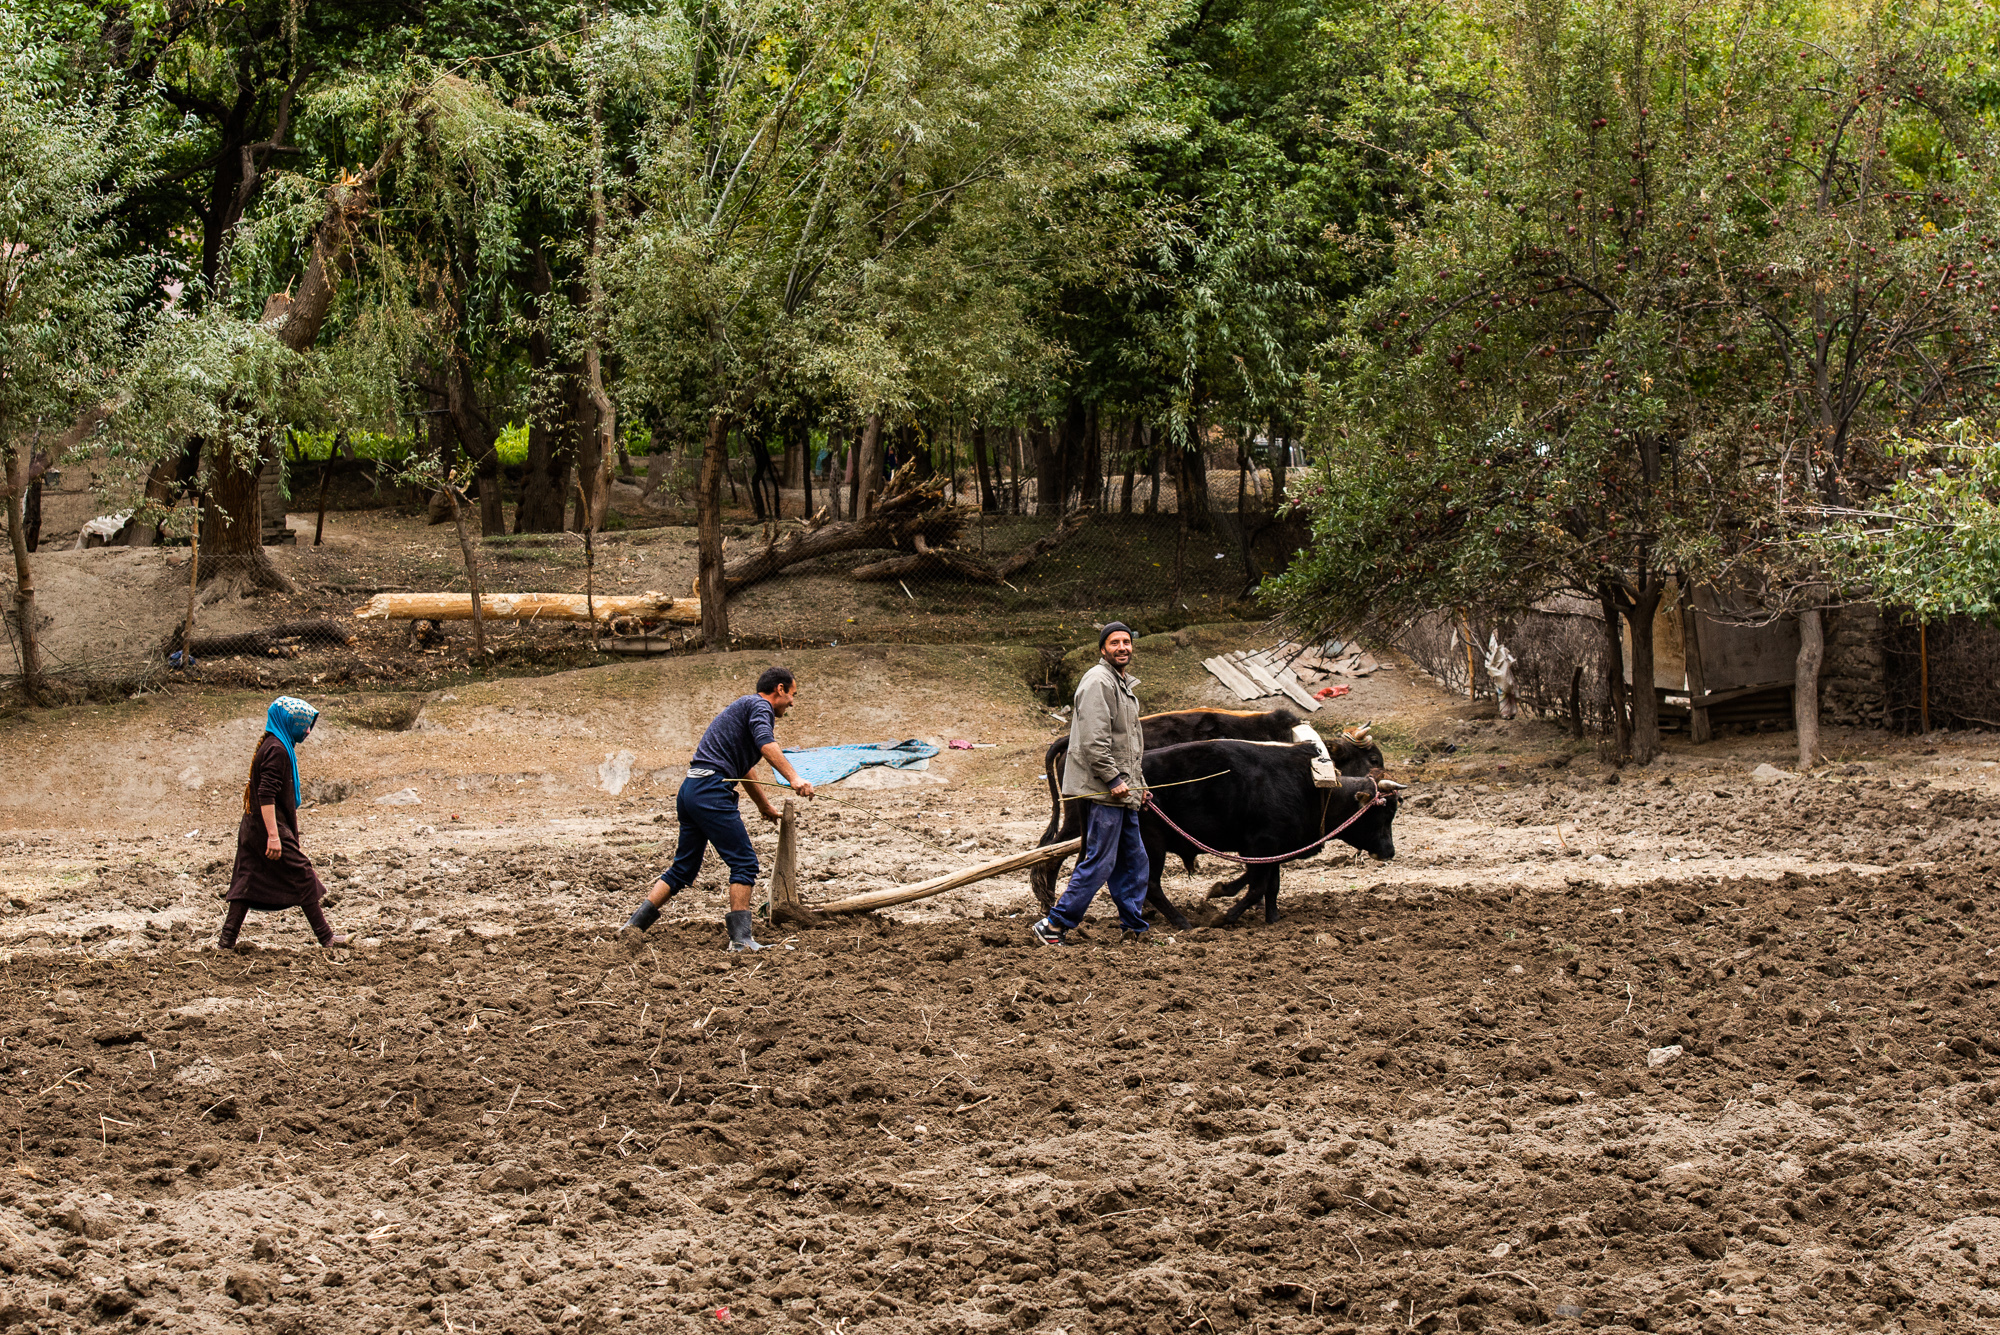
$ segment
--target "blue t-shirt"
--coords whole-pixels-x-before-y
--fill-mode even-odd
[[[775,742],[775,714],[769,702],[758,695],[752,694],[738,698],[717,715],[705,732],[693,755],[692,766],[713,770],[721,778],[733,781],[745,777],[760,760],[762,747]]]

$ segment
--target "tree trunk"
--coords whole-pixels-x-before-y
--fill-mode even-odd
[[[1286,471],[1288,467],[1290,447],[1290,437],[1288,433],[1277,437],[1272,462],[1272,512],[1274,516],[1281,510],[1285,502]]]
[[[392,140],[371,167],[357,176],[345,176],[325,190],[323,212],[314,230],[309,262],[293,290],[268,297],[259,325],[289,351],[302,354],[315,343],[333,303],[347,261],[353,229],[373,206],[373,184],[401,147]],[[291,592],[294,586],[271,562],[262,545],[257,477],[271,451],[268,442],[251,459],[234,450],[211,451],[213,479],[206,493],[215,504],[203,518],[202,554],[198,577],[204,580],[233,565],[252,584]]]
[[[1177,485],[1176,507],[1185,526],[1192,532],[1210,532],[1213,528],[1207,483],[1207,459],[1203,450],[1198,443],[1195,449],[1178,452],[1180,476]]]
[[[798,484],[807,512],[801,518],[812,519],[812,423],[800,418],[798,422]]]
[[[603,144],[601,98],[594,64],[587,86],[591,144],[591,214],[587,237],[588,321],[584,346],[584,384],[590,405],[594,467],[582,476],[588,496],[588,522],[592,533],[601,529],[607,512],[613,465],[619,454],[616,410],[605,389],[599,345],[605,325],[605,299],[598,259],[608,229],[603,188]]]
[[[6,450],[8,491],[7,500],[9,529],[15,565],[16,581],[13,616],[23,694],[31,701],[39,704],[45,695],[38,641],[39,629],[33,577],[26,537],[24,509],[29,480],[29,453],[24,447],[15,446]]]
[[[199,466],[200,442],[194,442],[175,458],[156,461],[149,471],[143,494],[142,515],[145,510],[170,511],[182,488],[195,477]],[[158,542],[161,530],[158,524],[136,517],[126,533],[126,545],[134,547],[150,547]]]
[[[1236,504],[1236,521],[1246,589],[1257,583],[1262,577],[1252,552],[1246,508],[1246,483],[1252,464],[1248,447],[1248,434],[1239,437],[1238,456],[1238,486]]]
[[[750,486],[754,513],[759,521],[776,521],[782,517],[782,486],[777,467],[770,455],[768,446],[760,431],[752,430],[744,433],[753,465]]]
[[[1075,490],[1082,505],[1093,511],[1101,509],[1103,480],[1102,475],[1102,443],[1097,405],[1093,404],[1083,413],[1081,424],[1081,466],[1076,472]]]
[[[478,401],[469,359],[461,349],[452,356],[453,365],[444,383],[446,405],[461,448],[474,465],[478,482],[481,533],[484,537],[505,534],[504,501],[497,447],[497,432],[489,415]]]
[[[900,467],[903,463],[914,463],[914,475],[919,480],[928,480],[937,474],[931,446],[933,442],[917,424],[912,423],[899,428],[896,434],[897,446],[896,466]],[[893,474],[893,468],[887,470]]]
[[[514,532],[561,532],[566,501],[562,486],[571,448],[567,385],[570,370],[556,362],[548,327],[552,312],[553,277],[544,250],[536,246],[528,284],[536,314],[527,336],[531,407],[529,417],[528,455],[515,515]],[[560,405],[552,416],[544,395]]]
[[[1011,481],[1009,487],[1008,513],[1018,516],[1022,513],[1023,501],[1023,475],[1025,471],[1025,435],[1022,428],[1010,426],[1007,430],[1008,462]]]
[[[568,509],[567,532],[584,532],[591,499],[587,483],[597,472],[597,461],[593,452],[599,440],[594,424],[595,413],[580,363],[577,372],[567,386],[566,400],[571,422],[570,429],[574,445],[569,468],[565,475],[561,494]]]
[[[1153,442],[1151,424],[1141,426],[1141,438],[1147,453],[1147,467],[1151,485],[1144,512],[1149,516],[1158,514],[1163,470],[1163,453]]]
[[[1648,764],[1660,752],[1659,697],[1656,686],[1655,629],[1657,612],[1665,589],[1663,581],[1652,572],[1640,572],[1640,587],[1627,611],[1633,645],[1631,711],[1633,760],[1640,765]]]
[[[1061,514],[1063,485],[1060,434],[1046,419],[1031,419],[1026,431],[1028,443],[1032,451],[1037,493],[1035,513],[1057,515]]]
[[[880,413],[871,413],[867,418],[856,452],[853,505],[850,512],[857,518],[865,518],[872,512],[882,487],[882,419]]]
[[[986,447],[986,435],[992,428],[981,422],[972,428],[972,470],[980,482],[980,514],[996,514],[1000,508],[1000,498],[994,495],[994,469],[990,463],[990,453]]]
[[[1137,475],[1139,430],[1138,422],[1134,421],[1128,424],[1129,430],[1124,451],[1124,467],[1120,505],[1120,513],[1128,516],[1133,512],[1134,494]]]
[[[712,652],[725,652],[728,647],[729,628],[726,598],[722,526],[722,480],[726,466],[730,417],[725,411],[712,411],[702,458],[698,496],[698,561],[697,596],[700,600],[705,647]]]
[[[468,534],[456,486],[447,477],[444,488],[466,570],[471,601],[475,648],[475,661],[483,662],[485,654],[483,603],[479,565],[475,545]]]
[[[836,484],[836,495],[844,498],[846,516],[850,519],[854,518],[858,503],[860,440],[858,434],[854,439],[846,442],[842,457],[842,473]],[[841,503],[836,503],[834,510],[837,518],[841,510]]]
[[[1824,624],[1822,611],[1817,605],[1804,608],[1799,614],[1800,647],[1796,661],[1794,691],[1794,709],[1798,743],[1799,772],[1804,774],[1820,762],[1819,675],[1824,657]]]
[[[456,435],[452,418],[447,405],[448,369],[427,368],[423,380],[426,406],[423,417],[429,451],[440,483],[427,500],[427,521],[432,527],[453,521],[456,503],[451,493],[451,481],[457,462]]]
[[[1626,684],[1624,678],[1624,655],[1620,624],[1620,604],[1609,582],[1599,586],[1600,607],[1605,628],[1606,674],[1606,691],[1605,710],[1614,745],[1614,755],[1621,762],[1631,754],[1630,722],[1626,710]]]

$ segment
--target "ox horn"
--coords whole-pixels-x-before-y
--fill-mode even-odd
[[[1377,786],[1380,790],[1390,792],[1398,792],[1406,790],[1408,785],[1392,780],[1383,779],[1377,781]]]

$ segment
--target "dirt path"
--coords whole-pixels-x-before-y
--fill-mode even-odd
[[[456,699],[333,698],[305,768],[341,800],[306,812],[306,835],[336,896],[332,917],[370,942],[346,957],[310,952],[297,915],[252,921],[248,954],[206,952],[260,698],[165,698],[12,720],[0,745],[48,782],[0,810],[0,1042],[11,1175],[0,1189],[0,1327],[298,1331],[716,1329],[885,1331],[1457,1330],[1549,1323],[1644,1330],[2000,1330],[2000,1191],[1992,1183],[2000,979],[1992,888],[2000,815],[1984,743],[1843,735],[1833,773],[1758,785],[1749,771],[1783,759],[1783,738],[1743,738],[1607,779],[1592,751],[1545,724],[1486,721],[1400,667],[1345,703],[1375,717],[1397,776],[1416,778],[1387,866],[1331,857],[1288,869],[1278,926],[1185,932],[1146,948],[1029,949],[1024,883],[998,880],[866,922],[794,934],[754,959],[720,954],[720,886],[701,885],[635,950],[610,937],[672,835],[672,787],[698,721],[738,690],[748,662],[654,663],[456,690]],[[1024,686],[1032,664],[1006,654],[907,648],[813,651],[787,741],[954,735],[994,744],[811,810],[803,843],[809,898],[900,882],[1033,841],[1046,815],[1039,755],[1054,725]],[[1141,659],[1149,702],[1199,701],[1200,637]],[[1167,880],[1178,901],[1198,900],[1208,876]],[[411,787],[416,807],[374,802]]]

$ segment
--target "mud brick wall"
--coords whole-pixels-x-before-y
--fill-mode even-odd
[[[1880,609],[1873,604],[1859,603],[1847,606],[1828,619],[1828,639],[1820,679],[1821,714],[1824,721],[1849,726],[1880,727],[1887,721],[1888,689],[1887,651],[1884,640],[1884,622]]]

